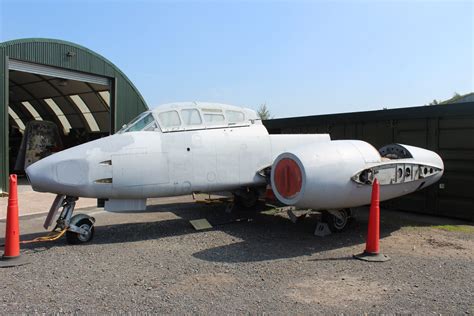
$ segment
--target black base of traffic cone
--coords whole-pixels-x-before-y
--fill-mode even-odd
[[[354,258],[365,261],[374,262],[384,262],[389,260],[391,259],[387,256],[379,253],[371,253],[363,252],[363,253],[355,255],[353,255]]]
[[[0,268],[3,268],[12,267],[24,265],[30,263],[29,261],[26,257],[22,256],[10,257],[2,256],[0,259]]]

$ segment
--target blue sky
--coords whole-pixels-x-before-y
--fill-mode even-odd
[[[103,55],[122,69],[138,88],[151,107],[167,102],[192,100],[221,102],[255,108],[265,102],[275,117],[282,117],[367,110],[423,105],[434,99],[448,99],[456,92],[466,93],[474,90],[474,1],[205,1],[42,1],[0,0],[0,41],[31,37],[57,38],[81,44]]]

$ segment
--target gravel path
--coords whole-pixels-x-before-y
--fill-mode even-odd
[[[291,223],[285,214],[258,214],[253,220],[227,224],[231,216],[223,212],[225,205],[206,206],[194,203],[188,198],[153,200],[156,205],[149,207],[149,212],[140,214],[114,214],[95,210],[87,211],[97,218],[96,236],[90,245],[68,246],[64,239],[48,244],[36,244],[23,247],[23,253],[33,262],[25,266],[0,270],[0,314],[23,313],[79,313],[144,312],[172,314],[322,314],[357,313],[474,314],[474,232],[450,232],[430,227],[421,216],[415,218],[407,213],[382,212],[381,249],[393,259],[385,263],[367,263],[352,259],[352,255],[364,250],[367,210],[358,211],[354,224],[345,232],[322,238],[313,236],[314,219],[308,218],[295,224]],[[40,232],[43,216],[21,220],[23,240],[34,237]],[[195,232],[187,220],[205,217],[213,224],[224,223],[207,232]],[[4,232],[4,223],[0,223],[0,232]],[[441,223],[450,221],[443,219],[434,219]]]

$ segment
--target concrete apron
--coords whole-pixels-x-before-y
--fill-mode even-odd
[[[36,192],[32,190],[30,185],[24,184],[18,186],[19,215],[19,217],[23,216],[36,214],[47,213],[49,210],[54,200],[55,195],[50,193],[42,193]],[[97,204],[97,200],[89,198],[81,198],[77,201],[75,209],[90,207],[95,207]],[[0,197],[0,220],[4,220],[6,218],[8,201],[8,196],[4,197]]]

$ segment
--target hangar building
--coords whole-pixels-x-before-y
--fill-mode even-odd
[[[80,45],[55,39],[35,39],[14,40],[0,43],[0,121],[0,195],[8,190],[8,177],[11,172],[20,172],[23,170],[15,170],[15,162],[26,126],[31,121],[52,121],[56,126],[63,149],[114,133],[121,126],[148,108],[142,96],[130,80],[112,63],[100,55]]]

